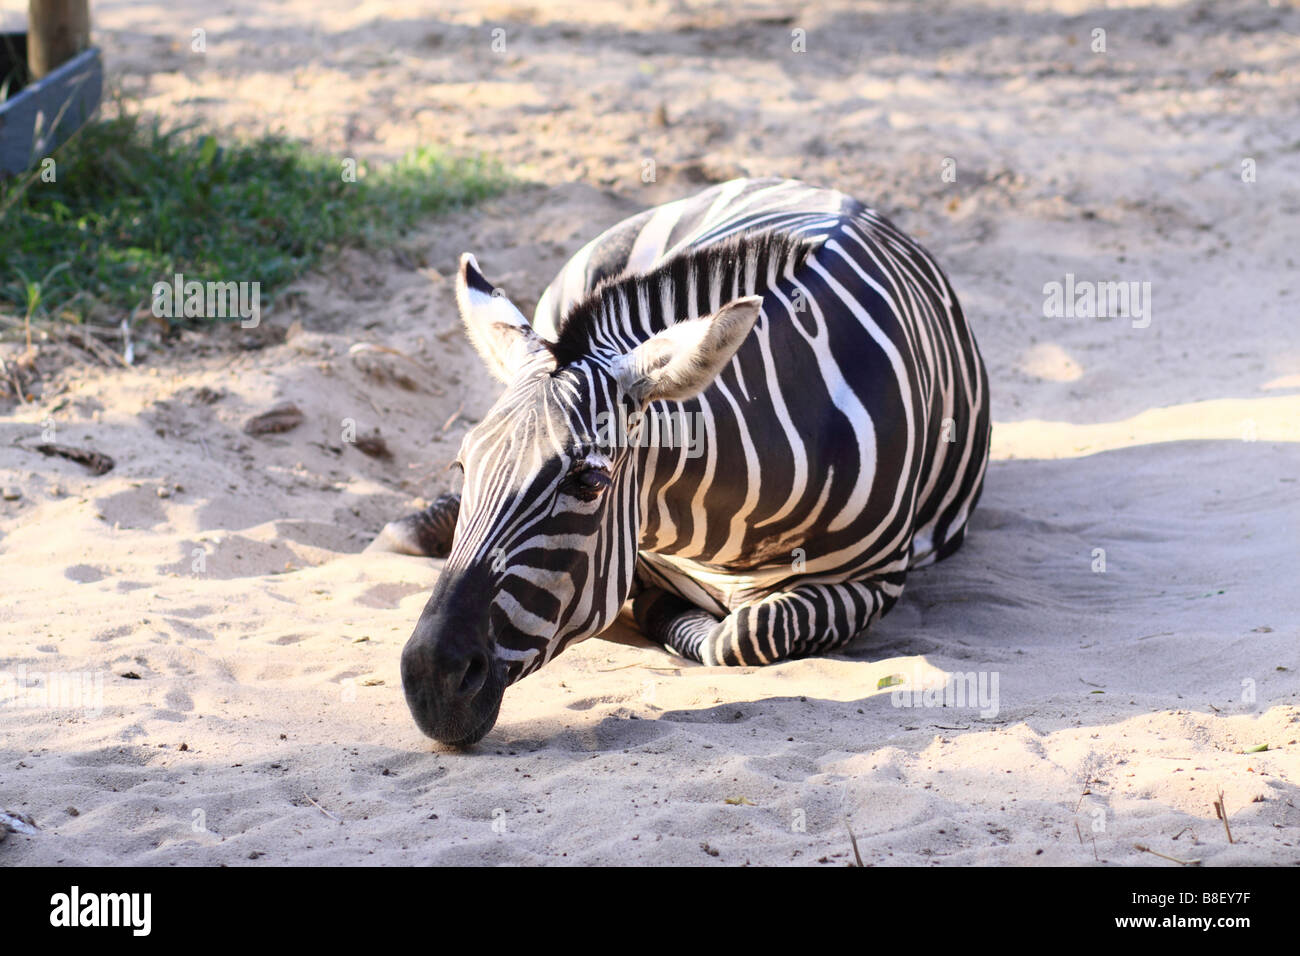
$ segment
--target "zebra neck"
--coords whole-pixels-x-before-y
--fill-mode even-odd
[[[784,278],[790,277],[824,241],[825,236],[772,231],[734,235],[706,245],[667,255],[652,270],[601,283],[562,319],[559,338],[552,348],[561,366],[584,355],[606,357],[625,353],[673,324],[707,315],[739,297],[764,293]]]

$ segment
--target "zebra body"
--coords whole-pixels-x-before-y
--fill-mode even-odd
[[[630,595],[642,630],[679,654],[713,664],[757,664],[829,650],[859,634],[898,600],[908,570],[945,557],[959,546],[982,485],[989,447],[988,378],[954,292],[930,256],[884,218],[843,193],[785,180],[738,180],[634,216],[597,237],[570,260],[541,297],[530,327],[467,261],[457,295],[475,346],[508,385],[507,392],[461,448],[467,478],[447,571],[471,584],[440,583],[411,642],[425,648],[461,592],[487,593],[493,601],[484,626],[505,686],[607,625]],[[694,442],[645,443],[643,430],[666,422],[689,423]],[[438,708],[418,689],[425,672],[403,656],[404,681],[414,713]],[[599,422],[640,416],[642,431],[602,441]],[[495,553],[495,576],[481,569]]]
[[[595,238],[566,264],[538,302],[532,325],[547,339],[559,339],[567,313],[604,281],[652,271],[684,250],[718,244],[731,237],[790,236],[819,247],[799,267],[765,290],[750,276],[700,296],[710,310],[739,295],[763,292],[762,318],[713,387],[681,410],[702,415],[707,455],[691,460],[681,447],[656,450],[644,463],[639,577],[719,616],[795,586],[860,582],[847,596],[864,607],[857,616],[841,611],[836,628],[795,641],[803,653],[827,649],[850,638],[848,625],[883,614],[901,592],[906,571],[947,555],[958,546],[983,482],[989,434],[986,373],[954,293],[933,259],[886,220],[845,194],[786,180],[736,180],[630,218]],[[787,653],[758,637],[751,646],[719,649],[737,663],[766,663]],[[678,411],[661,402],[648,413],[669,421]],[[699,307],[674,318],[694,318]]]

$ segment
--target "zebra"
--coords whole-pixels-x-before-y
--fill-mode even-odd
[[[456,280],[456,300],[469,340],[505,392],[465,436],[454,464],[463,472],[463,490],[385,528],[376,546],[447,559],[400,659],[405,697],[419,729],[444,744],[469,747],[494,727],[506,687],[610,625],[627,600],[644,635],[682,657],[709,665],[760,665],[834,650],[863,632],[898,601],[908,571],[948,557],[960,546],[987,468],[990,429],[987,374],[970,328],[948,280],[927,252],[880,214],[841,192],[784,179],[739,179],[640,213],[608,229],[576,253],[541,296],[531,324],[465,253]],[[646,428],[663,420],[694,423],[699,441],[649,441]]]

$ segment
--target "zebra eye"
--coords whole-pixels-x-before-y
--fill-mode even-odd
[[[582,469],[571,473],[562,481],[560,487],[563,492],[584,501],[593,501],[610,486],[612,480],[608,473],[598,468],[591,467]]]

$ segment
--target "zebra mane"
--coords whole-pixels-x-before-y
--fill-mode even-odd
[[[773,231],[739,233],[707,246],[687,248],[646,272],[602,280],[586,296],[569,307],[559,324],[558,341],[549,345],[559,368],[592,354],[596,348],[617,344],[623,348],[627,334],[619,317],[627,308],[632,311],[631,331],[635,338],[663,330],[679,318],[664,315],[654,304],[669,300],[681,303],[690,287],[690,276],[695,275],[698,288],[722,288],[720,303],[743,295],[762,294],[799,266],[820,246],[824,238]],[[650,315],[642,315],[637,304],[643,297],[651,303]]]

